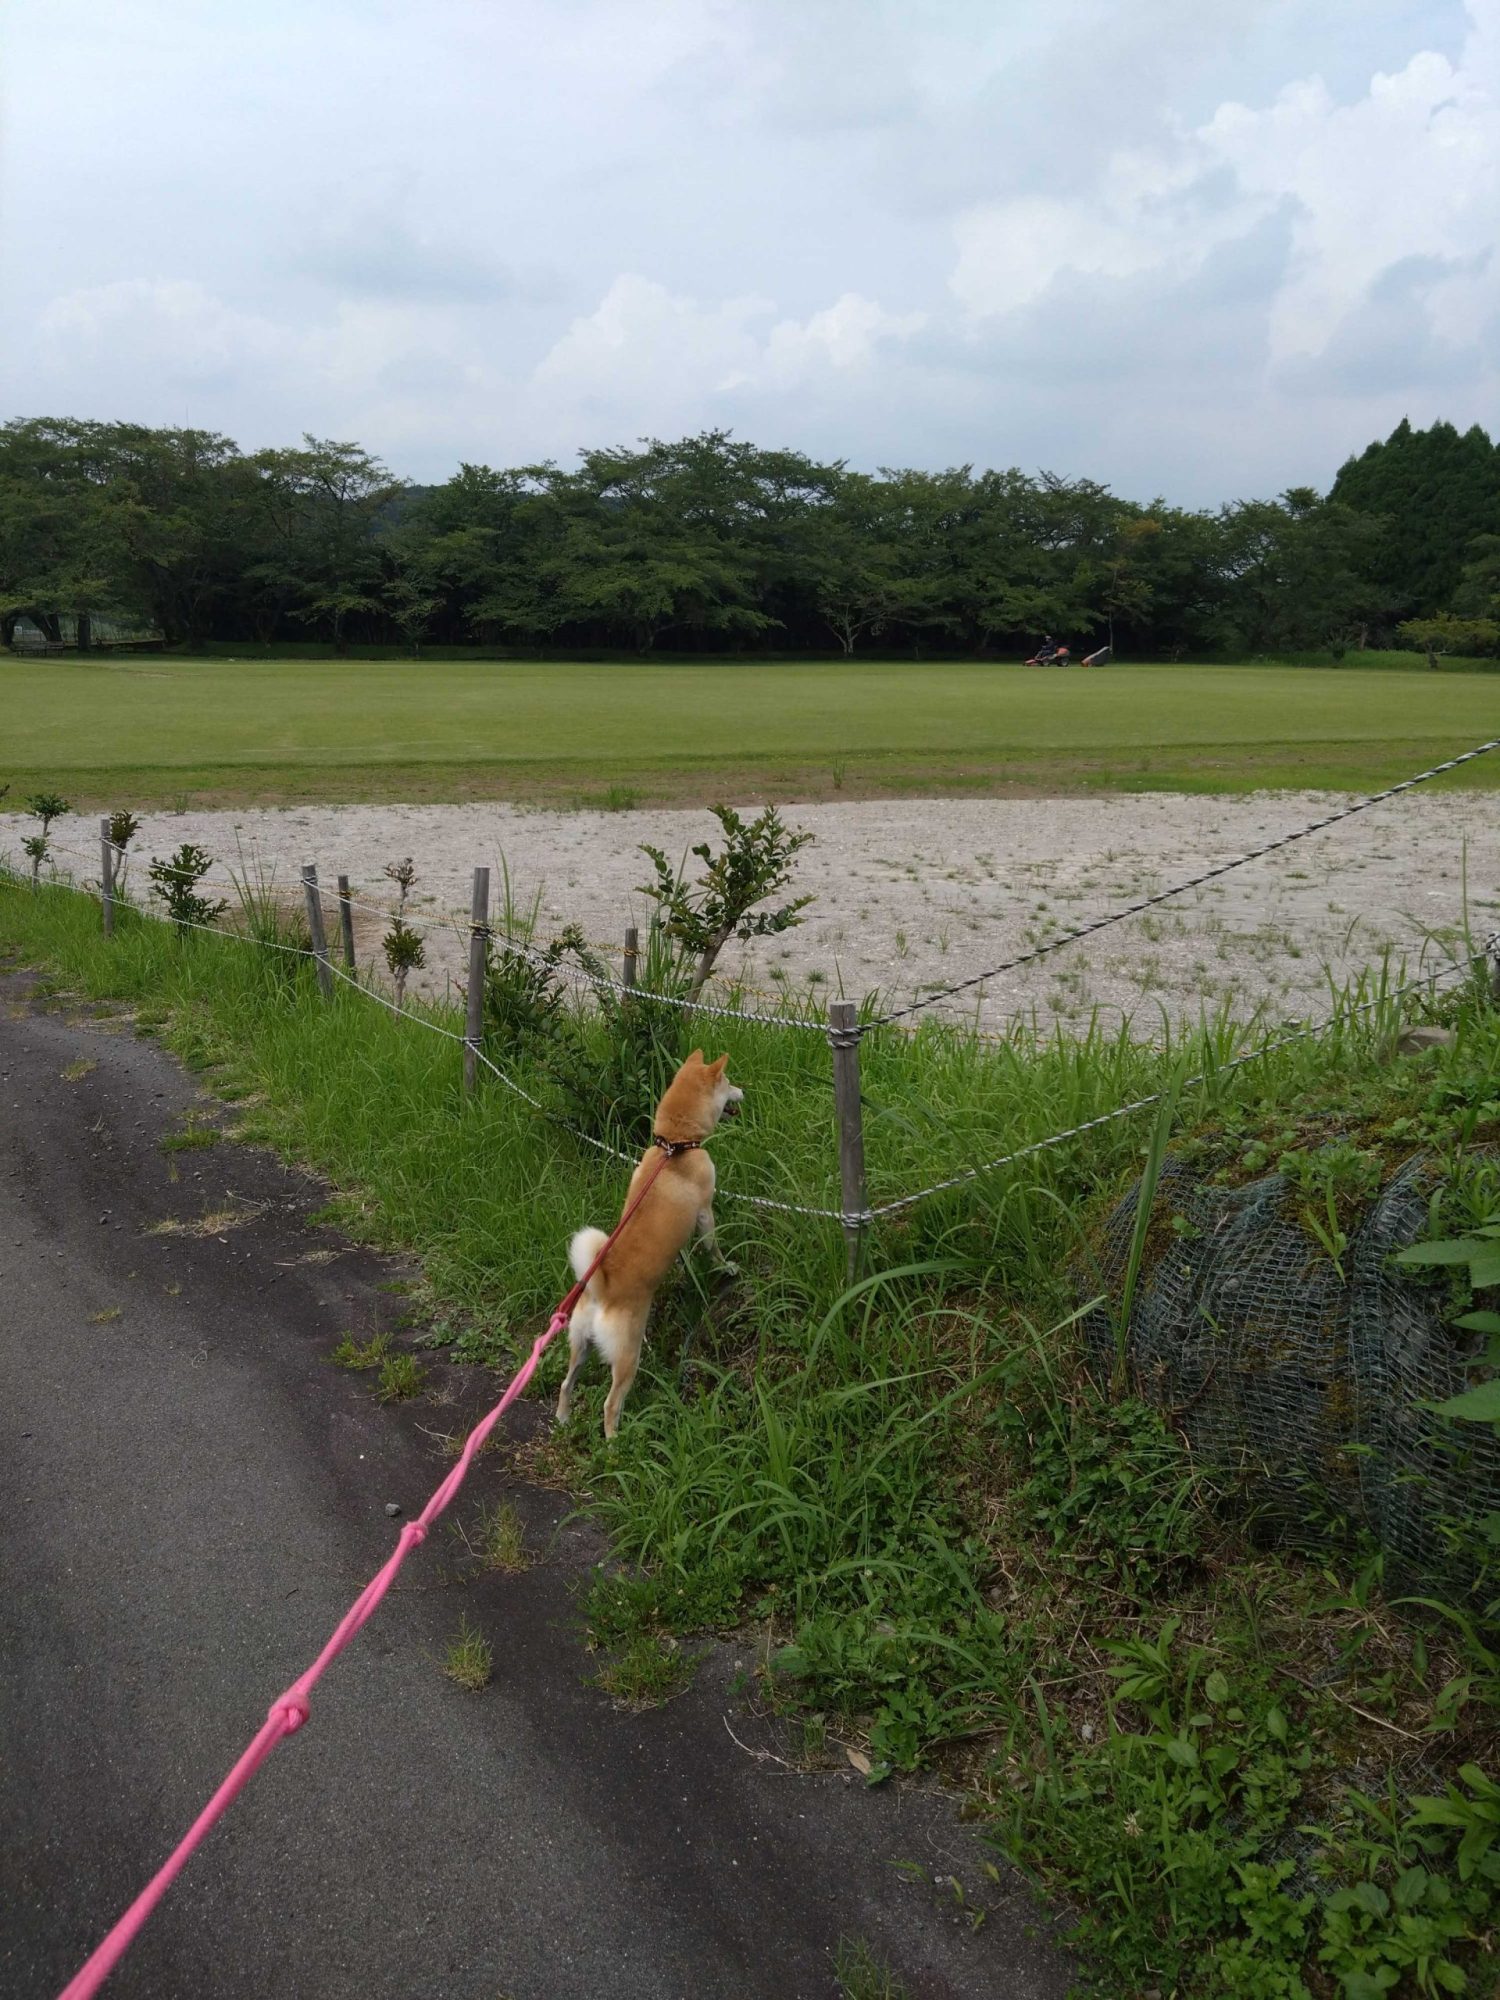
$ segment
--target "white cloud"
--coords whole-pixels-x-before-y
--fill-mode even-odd
[[[1191,501],[1315,480],[1402,416],[1493,422],[1500,323],[1500,0],[1061,0],[1029,10],[949,0],[447,0],[351,9],[347,1],[57,0],[15,16],[0,133],[0,248],[18,281],[0,293],[0,338],[11,410],[211,425],[254,447],[311,432],[359,439],[411,477],[445,478],[460,457],[512,464],[602,441],[720,426],[855,463],[1045,465]],[[64,72],[75,117],[58,123],[49,88]],[[140,119],[142,94],[173,105],[171,118]]]
[[[1204,264],[1215,251],[1282,211],[1291,219],[1289,253],[1268,321],[1268,359],[1274,364],[1321,352],[1384,272],[1412,257],[1435,259],[1451,266],[1428,293],[1434,330],[1446,338],[1473,341],[1500,298],[1500,261],[1491,257],[1500,227],[1500,9],[1496,0],[1475,0],[1470,34],[1457,60],[1429,51],[1417,53],[1398,72],[1373,75],[1362,97],[1340,105],[1317,77],[1290,82],[1260,108],[1232,101],[1163,148],[1112,153],[1093,186],[1067,198],[1027,196],[974,207],[957,219],[952,291],[966,311],[984,317],[1037,305],[1060,278],[1128,279],[1154,271],[1168,288]]]
[[[54,298],[38,317],[37,346],[59,372],[96,368],[124,371],[147,365],[163,380],[187,385],[217,378],[244,365],[276,365],[296,361],[307,344],[301,336],[259,315],[234,310],[195,280],[123,280],[78,289]]]
[[[925,324],[924,313],[892,314],[874,301],[850,291],[804,320],[774,319],[774,303],[752,295],[709,306],[637,274],[621,274],[592,313],[578,318],[535,368],[533,384],[606,409],[636,410],[655,427],[665,422],[692,423],[692,407],[703,397],[771,387],[791,389],[820,374],[850,376],[869,370],[882,343],[904,339]]]

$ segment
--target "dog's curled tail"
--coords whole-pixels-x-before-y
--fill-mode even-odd
[[[570,1243],[569,1258],[575,1277],[581,1279],[608,1240],[607,1232],[595,1227],[585,1227],[575,1233]],[[600,1288],[601,1271],[589,1282],[590,1293]]]

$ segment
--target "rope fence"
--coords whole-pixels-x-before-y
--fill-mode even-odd
[[[872,1204],[866,1190],[859,1066],[860,1044],[878,1029],[901,1027],[931,1008],[1311,836],[1500,748],[1497,737],[1147,897],[1139,899],[904,1007],[865,1016],[849,1001],[832,1002],[826,1018],[749,1010],[645,988],[581,964],[565,965],[523,938],[499,930],[506,949],[576,987],[611,991],[624,1001],[671,1006],[687,1014],[820,1034],[827,1039],[833,1064],[840,1152],[841,1204],[824,1207],[726,1188],[725,1198],[767,1210],[838,1223],[846,1233],[852,1273],[863,1234],[873,1223],[1161,1104],[1165,1092],[1152,1093],[904,1194]],[[337,980],[391,1012],[464,1049],[466,1090],[481,1068],[542,1117],[578,1142],[631,1166],[637,1156],[573,1124],[507,1073],[480,1044],[483,1006],[472,997],[475,979],[483,983],[488,941],[496,934],[487,917],[489,870],[476,870],[474,908],[468,922],[454,915],[424,916],[355,898],[339,877],[340,913],[356,908],[391,923],[398,915],[414,929],[442,930],[470,938],[470,1002],[467,1032],[462,1035],[361,979],[352,959],[352,929],[343,930],[347,964],[340,966],[324,941],[317,871],[309,864],[302,873],[313,943],[311,948],[215,923],[185,922],[122,895],[113,880],[115,859],[128,853],[108,837],[108,821],[101,822],[100,878],[97,885],[109,930],[115,906],[179,927],[315,961],[321,987],[330,998]],[[1320,1022],[1291,1029],[1188,1078],[1180,1088],[1196,1089],[1215,1076],[1245,1067],[1293,1044],[1326,1036],[1348,1022],[1471,971],[1488,956],[1495,964],[1494,983],[1500,993],[1499,932],[1480,950],[1350,1008],[1337,1008]],[[231,873],[231,881],[210,886],[231,889],[245,906],[268,894],[263,875],[256,891]],[[61,842],[48,848],[90,864],[95,858]],[[986,1036],[974,1029],[976,1039],[1004,1041],[1006,1036]]]
[[[1500,749],[1499,737],[1489,740],[1161,890],[1120,907],[899,1008],[865,1018],[858,1024],[861,1035],[909,1021],[1005,974],[1022,969],[1087,938],[1166,903]],[[797,1031],[826,1032],[823,1022],[805,1016],[745,1009],[643,989],[580,965],[564,966],[553,964],[548,967],[573,982],[714,1017]],[[390,923],[399,915],[412,929],[463,934],[469,924],[458,911],[426,916],[346,895],[348,905]],[[548,961],[528,940],[498,926],[507,948],[540,967]],[[244,893],[244,885],[231,874],[229,882],[215,880],[213,886]],[[588,946],[603,958],[614,947]],[[123,856],[127,850],[106,843]]]
[[[857,1207],[832,1208],[776,1199],[730,1188],[719,1190],[722,1197],[751,1206],[838,1223],[847,1230],[861,1231],[884,1217],[903,1212],[936,1195],[953,1190],[1159,1105],[1168,1093],[1156,1091],[891,1200]],[[1364,1015],[1463,976],[1486,962],[1500,962],[1499,930],[1479,949],[1372,999],[1333,1012],[1321,1020],[1269,1038],[1253,1048],[1184,1079],[1180,1090],[1196,1089],[1216,1076],[1239,1070],[1291,1045],[1321,1038]],[[539,1115],[577,1141],[634,1168],[638,1156],[580,1129],[536,1097],[481,1049],[476,1051],[480,1065]],[[399,1018],[462,1048],[469,1039],[378,991],[330,960],[328,968],[335,979]],[[281,944],[217,926],[188,923],[182,927],[255,947],[263,946],[305,959],[311,955],[305,948]],[[869,1024],[857,1022],[827,1031],[834,1050],[857,1049]],[[169,925],[180,922],[134,902],[124,905],[138,915]],[[641,990],[643,999],[659,997]]]
[[[870,1029],[906,1019],[976,987],[997,976],[1036,961],[1097,932],[1150,909],[1386,801],[1500,748],[1500,737],[1484,743],[1372,795],[1351,804],[1170,887],[1107,914],[998,965],[956,983],[906,1007],[890,1011],[867,1024]]]

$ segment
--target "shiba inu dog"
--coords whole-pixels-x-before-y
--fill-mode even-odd
[[[696,1232],[720,1266],[726,1265],[715,1240],[712,1205],[716,1171],[703,1145],[726,1113],[736,1115],[743,1093],[726,1078],[727,1055],[707,1064],[700,1048],[687,1058],[660,1100],[653,1121],[653,1138],[631,1180],[626,1208],[652,1169],[658,1149],[668,1154],[642,1204],[591,1280],[571,1319],[569,1367],[558,1398],[557,1422],[568,1422],[575,1381],[592,1343],[610,1364],[613,1378],[603,1413],[606,1439],[616,1435],[623,1403],[635,1376],[651,1304],[663,1277]],[[569,1255],[575,1277],[581,1278],[607,1239],[606,1232],[592,1227],[579,1230],[572,1238]]]

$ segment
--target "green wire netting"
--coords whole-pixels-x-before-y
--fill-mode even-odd
[[[1139,1393],[1168,1411],[1204,1466],[1237,1476],[1257,1518],[1288,1540],[1317,1544],[1341,1521],[1365,1526],[1388,1554],[1394,1574],[1461,1580],[1483,1521],[1500,1510],[1500,1435],[1490,1426],[1440,1418],[1429,1406],[1472,1385],[1486,1342],[1452,1324],[1453,1301],[1445,1285],[1393,1264],[1393,1254],[1429,1234],[1429,1199],[1439,1180],[1431,1160],[1419,1156],[1400,1168],[1366,1209],[1337,1265],[1300,1219],[1301,1193],[1279,1172],[1234,1189],[1206,1183],[1180,1160],[1169,1159],[1160,1176],[1125,1345]],[[1084,1315],[1084,1330],[1101,1367],[1115,1360],[1116,1314],[1129,1262],[1139,1186],[1114,1209],[1074,1276],[1083,1297],[1105,1299]]]

